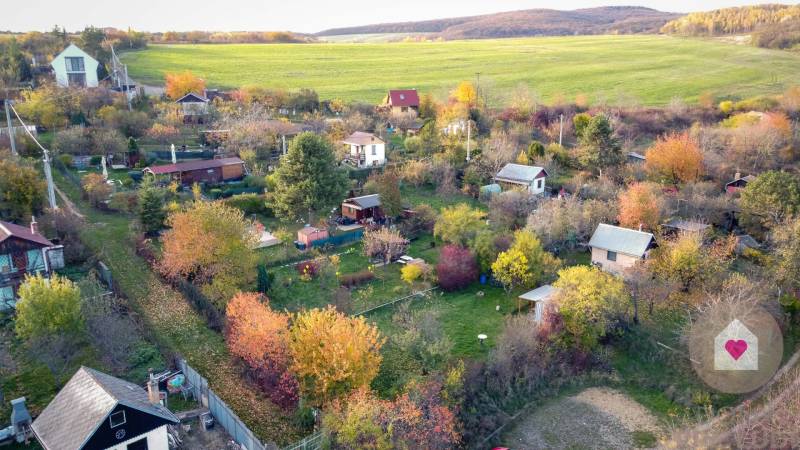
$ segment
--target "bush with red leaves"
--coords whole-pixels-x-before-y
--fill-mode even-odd
[[[436,269],[440,287],[446,291],[452,291],[465,288],[477,279],[479,271],[475,256],[466,248],[453,245],[447,245],[441,249],[438,263]]]

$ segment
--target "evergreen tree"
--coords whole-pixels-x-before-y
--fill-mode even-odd
[[[157,187],[150,181],[146,180],[142,185],[139,191],[140,219],[145,234],[150,235],[154,235],[163,228],[166,217],[166,212],[163,206],[165,196],[163,190]]]
[[[621,145],[614,135],[613,129],[609,120],[605,115],[600,114],[593,117],[585,126],[579,138],[579,142],[581,146],[581,153],[579,156],[581,163],[588,168],[604,168],[617,165],[623,162],[621,149]]]
[[[337,165],[331,144],[324,138],[313,133],[307,132],[299,135],[294,139],[275,174],[274,209],[276,214],[287,219],[296,219],[307,215],[310,224],[315,213],[329,210],[339,204],[346,193],[349,184],[346,172]]]

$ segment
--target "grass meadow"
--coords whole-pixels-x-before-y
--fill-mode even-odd
[[[705,92],[739,98],[780,92],[795,82],[800,66],[800,54],[732,44],[720,41],[651,35],[522,38],[411,43],[226,44],[184,45],[151,45],[147,50],[124,53],[123,59],[129,66],[130,75],[141,83],[163,85],[164,73],[189,70],[207,80],[208,86],[229,89],[249,84],[284,89],[314,88],[322,99],[339,98],[350,101],[379,102],[388,88],[416,88],[442,98],[461,80],[474,80],[477,72],[490,105],[496,106],[508,100],[517,86],[526,85],[548,102],[561,98],[569,100],[578,94],[586,94],[590,102],[635,102],[645,105],[663,105],[678,97],[690,102]]]

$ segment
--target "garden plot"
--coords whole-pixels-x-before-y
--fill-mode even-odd
[[[654,447],[662,430],[656,418],[644,407],[621,392],[607,388],[589,388],[573,396],[550,402],[517,422],[504,436],[503,443],[510,448],[519,449],[601,449],[612,448],[616,449],[645,448]]]

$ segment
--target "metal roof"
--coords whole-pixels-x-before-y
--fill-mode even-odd
[[[497,180],[512,182],[518,182],[531,183],[538,177],[540,173],[544,172],[544,176],[548,176],[542,167],[522,165],[522,164],[509,163],[504,166],[495,176],[496,181]]]
[[[371,194],[371,195],[349,198],[345,200],[345,204],[346,203],[352,204],[360,208],[365,209],[381,206],[379,194]]]
[[[418,94],[416,90],[410,89],[412,90],[390,90],[388,95],[390,104],[393,106],[408,107],[410,106],[415,107],[419,105],[419,98]]]
[[[384,144],[383,140],[371,133],[358,131],[353,133],[344,140],[343,139],[343,144],[356,145]]]
[[[46,246],[53,246],[54,244],[43,236],[37,233],[33,233],[30,228],[3,221],[0,221],[0,242],[4,241],[10,237],[14,237]]]
[[[73,376],[32,424],[32,429],[45,448],[49,450],[79,450],[92,436],[111,411],[119,404],[153,415],[170,422],[179,423],[177,417],[164,407],[149,402],[147,393],[142,387],[92,369],[82,366]]]
[[[148,167],[143,169],[157,175],[164,174],[209,169],[232,165],[244,164],[244,161],[237,157],[233,157],[231,158],[214,159],[208,160],[190,161],[186,162]]]
[[[654,234],[600,223],[591,238],[589,246],[624,254],[638,257],[642,257],[654,241]]]
[[[524,300],[535,302],[542,301],[548,301],[555,294],[560,290],[552,286],[548,284],[549,285],[544,285],[523,294],[518,297]]]

